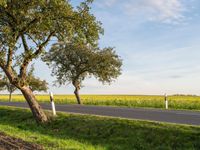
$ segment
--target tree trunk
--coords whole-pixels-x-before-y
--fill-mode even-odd
[[[12,92],[9,92],[9,102],[12,102]]]
[[[33,93],[30,88],[25,86],[25,87],[20,88],[20,89],[29,105],[30,108],[32,112],[35,119],[36,119],[37,123],[44,123],[48,121],[48,119],[46,115],[42,109],[41,107],[36,100],[36,99]]]
[[[79,94],[79,90],[76,86],[75,89],[74,93],[76,97],[78,104],[82,104]]]

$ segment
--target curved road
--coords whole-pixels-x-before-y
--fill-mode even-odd
[[[146,120],[164,122],[193,125],[200,125],[200,112],[196,111],[191,111],[173,110],[169,110],[151,109],[131,108],[108,107],[106,106],[91,106],[85,105],[87,106],[73,105],[66,105],[56,104],[56,109],[57,111],[74,113],[85,114],[90,114],[94,115],[107,116],[124,118],[133,119]],[[12,106],[26,108],[29,106],[25,103],[13,102],[0,102],[0,106]],[[49,104],[41,104],[42,107],[47,110],[51,110],[51,105]]]

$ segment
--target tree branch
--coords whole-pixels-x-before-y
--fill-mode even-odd
[[[47,38],[43,43],[39,45],[39,48],[31,55],[27,55],[29,56],[25,57],[20,69],[20,73],[19,76],[22,80],[23,81],[26,77],[26,73],[28,65],[32,59],[37,58],[37,56],[41,53],[43,48],[49,41],[54,34],[56,32],[52,31],[54,32],[51,32]]]
[[[11,67],[12,61],[13,52],[12,48],[9,48],[7,56],[7,66],[6,64],[7,68]]]
[[[33,58],[33,55],[32,55],[28,53],[28,49],[26,48],[25,49],[25,54],[26,54],[28,55],[24,56],[24,60],[20,68],[20,71],[19,76],[22,80],[23,82],[25,80],[26,76],[27,69],[28,65]],[[24,46],[26,47],[26,44]]]
[[[0,66],[2,69],[6,67],[5,66],[3,62],[3,61],[0,60]]]
[[[3,70],[3,67],[5,67],[5,62],[6,62],[5,58],[5,54],[4,51],[6,51],[2,48],[0,51],[0,66]],[[4,57],[3,58],[3,56],[4,56]]]
[[[12,18],[13,22],[17,23],[17,20],[14,16],[4,9],[3,10],[6,14],[8,16],[11,18]]]
[[[13,45],[10,45],[8,50],[7,57],[7,65],[6,63],[7,68],[11,68],[13,57],[13,50],[15,46],[14,45],[16,44],[11,44]],[[20,36],[17,36],[13,35],[13,39],[16,40],[12,43],[16,43],[19,37]]]
[[[28,52],[29,51],[29,47],[28,46],[24,35],[22,34],[21,36],[23,45],[24,47],[25,52]]]
[[[14,16],[9,13],[10,12],[5,11],[8,17],[9,15],[10,19],[11,17],[14,23],[17,23],[16,17],[15,19]]]
[[[11,83],[16,86],[19,87],[16,76],[15,75],[12,69],[13,68],[7,68],[5,64],[4,63],[0,61],[0,66],[5,73],[10,82]]]
[[[7,16],[8,16],[7,20],[5,17],[0,18],[3,20],[4,20],[5,23],[8,23],[12,30],[15,31],[15,24],[17,24],[17,19],[11,14],[7,11],[6,11],[4,7],[0,7],[0,13],[2,13],[3,15],[3,13]]]
[[[46,45],[50,40],[53,35],[54,35],[55,31],[52,31],[44,42],[37,47],[39,47],[35,52],[33,55],[35,55],[33,57],[35,58],[36,57],[41,53],[44,46],[46,46]]]
[[[30,39],[34,42],[37,47],[38,45],[38,44],[34,39],[34,38],[29,35],[30,34],[25,33],[28,37]]]
[[[25,32],[29,29],[32,24],[37,23],[38,19],[39,18],[36,18],[34,19],[27,24],[26,27],[23,28],[20,32],[20,33],[24,33]]]

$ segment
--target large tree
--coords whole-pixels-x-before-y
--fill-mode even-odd
[[[23,94],[30,107],[34,117],[38,123],[43,123],[48,121],[48,118],[36,100],[36,98],[32,91],[28,85],[27,80],[27,69],[32,60],[39,58],[43,52],[47,49],[47,45],[49,44],[55,43],[64,39],[69,39],[73,37],[79,37],[79,41],[86,41],[92,45],[96,45],[99,38],[99,35],[102,31],[100,24],[96,19],[90,12],[89,4],[93,0],[88,0],[80,4],[77,8],[73,8],[69,2],[65,0],[0,0],[0,66],[8,78],[11,84],[17,87]],[[15,63],[19,63],[18,70],[13,67]]]
[[[92,75],[100,81],[104,83],[106,82],[110,84],[112,80],[118,77],[121,73],[121,68],[122,62],[118,55],[115,52],[112,47],[101,49],[90,45],[90,44],[86,43],[82,43],[76,40],[72,40],[74,41],[68,41],[57,44],[54,45],[49,52],[45,55],[44,60],[46,60],[47,64],[52,68],[52,75],[57,77],[57,81],[60,85],[65,84],[69,82],[72,83],[75,88],[75,89],[74,93],[77,99],[78,104],[82,103],[79,95],[79,91],[81,87],[82,82],[87,76],[91,76]]]

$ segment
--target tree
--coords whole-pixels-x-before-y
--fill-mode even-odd
[[[86,41],[92,45],[96,45],[99,38],[99,34],[103,32],[99,22],[95,20],[97,19],[90,13],[90,9],[89,5],[93,0],[87,0],[81,4],[75,10],[68,1],[64,0],[8,0],[1,0],[0,3],[0,67],[4,72],[8,78],[11,84],[17,87],[21,91],[29,105],[34,117],[38,123],[43,123],[48,121],[48,118],[41,107],[38,103],[35,96],[32,91],[29,87],[27,81],[27,69],[30,63],[35,59],[39,58],[44,51],[47,50],[47,46],[50,42],[55,43],[64,39],[69,39],[73,37],[79,37],[79,41]],[[19,69],[14,69],[13,65],[17,63]]]
[[[12,100],[12,93],[17,89],[14,85],[13,86],[5,75],[0,74],[0,91],[7,90],[9,93],[9,102],[13,101]],[[0,70],[1,74],[2,72],[2,70]]]
[[[2,84],[3,82],[3,77],[0,73],[0,91],[4,90],[4,85]]]
[[[12,100],[12,94],[17,88],[13,85],[11,84],[9,80],[8,80],[6,76],[4,76],[0,81],[0,90],[7,90],[9,93],[9,102],[13,101]]]
[[[71,82],[75,88],[75,89],[74,93],[77,99],[78,104],[82,103],[79,95],[79,91],[83,80],[88,76],[92,75],[100,81],[104,83],[106,83],[104,82],[110,83],[121,74],[121,69],[122,61],[112,48],[103,48],[105,49],[94,48],[93,46],[75,41],[70,41],[72,42],[68,42],[56,44],[52,47],[50,51],[45,55],[44,59],[47,63],[52,69],[52,75],[57,77],[57,81],[60,85],[65,84],[67,83],[65,82]]]
[[[29,76],[28,79],[28,83],[30,88],[33,92],[35,91],[42,92],[40,91],[47,92],[48,88],[48,84],[46,80],[41,80],[41,79],[37,77],[36,78],[33,74]]]
[[[47,84],[46,80],[42,80],[39,78],[34,76],[33,72],[31,71],[30,70],[28,77],[28,81],[27,81],[31,90],[34,92],[35,91],[41,92],[42,91],[47,92],[48,88],[48,82]],[[2,76],[4,77],[2,79],[0,75],[1,80],[0,78],[0,90],[7,90],[9,93],[9,100],[11,103],[12,99],[12,93],[18,89],[13,85],[10,82],[6,76]]]

